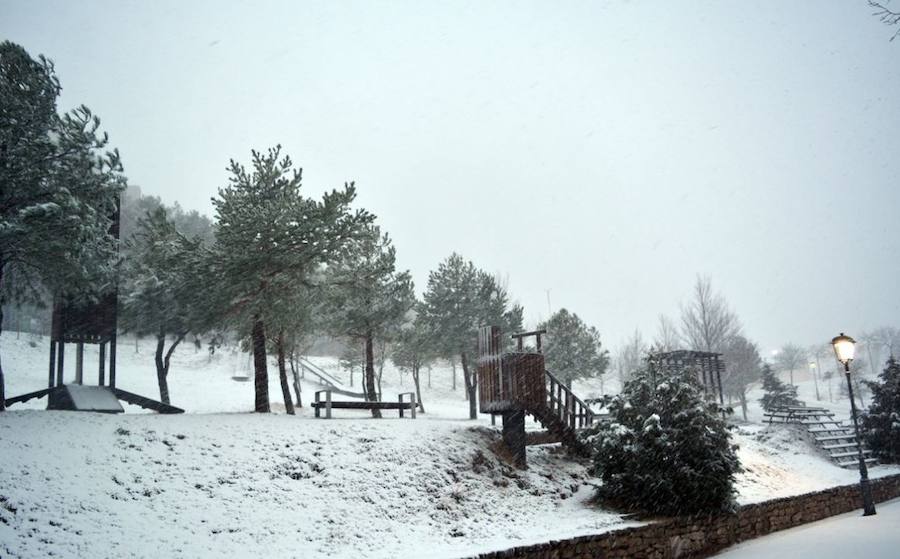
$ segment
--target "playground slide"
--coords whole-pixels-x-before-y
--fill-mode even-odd
[[[305,373],[309,373],[318,379],[319,384],[326,386],[334,393],[354,398],[365,399],[365,394],[358,392],[354,392],[346,389],[346,385],[338,379],[321,368],[312,363],[307,359],[300,357],[298,362]]]
[[[318,377],[325,384],[338,388],[342,388],[344,383],[320,367],[314,364],[307,359],[302,357],[297,360],[306,371],[309,372]]]

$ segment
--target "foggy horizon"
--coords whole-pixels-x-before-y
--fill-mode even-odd
[[[680,303],[688,301],[698,275],[709,276],[765,356],[784,343],[823,344],[842,331],[852,335],[883,325],[896,325],[900,311],[900,231],[896,124],[900,121],[900,46],[864,2],[808,3],[678,4],[620,2],[549,4],[411,3],[233,3],[0,2],[0,36],[53,60],[63,88],[60,109],[88,105],[120,151],[129,183],[152,195],[214,217],[210,200],[226,182],[229,158],[248,165],[251,152],[280,144],[302,170],[308,197],[355,180],[358,190],[356,206],[371,210],[397,247],[398,267],[411,270],[419,294],[438,263],[455,251],[508,281],[511,297],[523,304],[528,327],[564,306],[598,328],[605,347],[613,350],[637,329],[651,342],[659,313],[678,321]]]

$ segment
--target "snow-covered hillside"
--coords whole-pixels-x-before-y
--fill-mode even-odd
[[[46,404],[35,400],[0,415],[0,557],[122,557],[275,556],[390,557],[405,554],[451,557],[606,530],[627,525],[620,515],[590,503],[594,483],[587,467],[550,446],[528,447],[529,470],[515,471],[498,460],[490,449],[498,435],[487,417],[469,422],[461,385],[454,393],[448,367],[433,368],[432,386],[423,392],[427,413],[411,421],[387,412],[385,420],[372,420],[367,413],[336,409],[334,420],[315,419],[307,406],[297,416],[248,414],[253,402],[252,382],[236,382],[230,377],[247,372],[247,356],[225,348],[212,357],[187,345],[176,352],[170,381],[173,403],[188,409],[187,415],[162,416],[129,407],[125,415],[37,411]],[[856,473],[833,466],[789,428],[743,425],[735,433],[745,471],[738,476],[739,501],[751,502],[854,482]],[[10,396],[43,387],[46,380],[47,341],[3,333],[2,349]],[[150,343],[142,342],[135,354],[133,340],[119,345],[119,385],[154,398],[157,394]],[[385,370],[385,399],[412,388],[388,363]],[[333,358],[315,358],[315,362],[346,379]],[[272,368],[271,401],[279,402],[281,393]],[[95,354],[88,350],[86,373],[94,370]],[[895,468],[876,467],[873,476],[899,471]],[[306,401],[317,386],[304,384]]]

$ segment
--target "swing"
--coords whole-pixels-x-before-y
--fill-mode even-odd
[[[242,370],[238,370],[240,362],[240,358],[235,360],[235,365],[232,377],[231,376],[232,380],[240,382],[245,382],[249,381],[251,377],[251,373],[253,362],[253,357],[251,353],[247,353],[248,361],[247,367]]]

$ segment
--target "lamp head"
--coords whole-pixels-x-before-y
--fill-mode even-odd
[[[855,340],[849,336],[842,333],[840,335],[832,339],[832,343],[837,359],[847,368],[849,367],[849,363],[853,360],[855,353]]]

